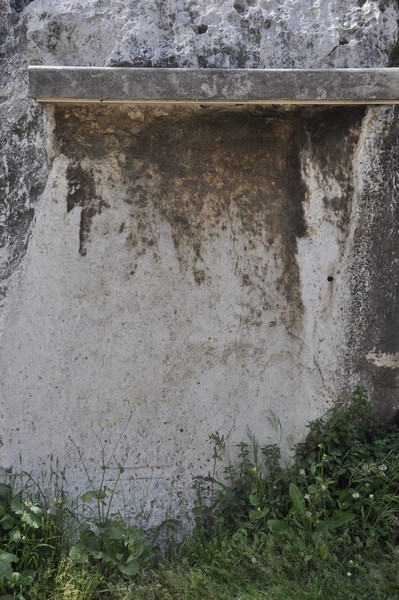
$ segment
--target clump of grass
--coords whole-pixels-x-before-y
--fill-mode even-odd
[[[51,467],[49,474],[43,474],[42,479],[36,480],[29,473],[22,472],[17,475],[9,475],[7,482],[0,483],[0,598],[4,600],[11,598],[25,599],[25,592],[30,589],[41,573],[48,572],[56,568],[67,546],[66,539],[66,523],[68,516],[65,506],[65,497],[62,487],[64,476],[62,472]]]

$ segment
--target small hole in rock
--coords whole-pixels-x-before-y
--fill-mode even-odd
[[[264,22],[264,28],[266,29],[270,29],[270,28],[272,24],[272,23],[271,19],[266,19]]]
[[[330,282],[332,282],[334,279],[334,277],[330,275],[330,276],[327,277],[327,281]]]
[[[197,26],[196,31],[199,34],[203,34],[207,32],[208,28],[209,27],[205,24],[201,24]]]

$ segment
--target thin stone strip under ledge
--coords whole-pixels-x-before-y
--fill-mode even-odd
[[[29,70],[30,94],[37,102],[60,103],[181,103],[258,104],[397,104],[399,100],[399,68],[341,69],[322,70],[314,69],[200,69],[102,67],[72,67],[30,66]]]

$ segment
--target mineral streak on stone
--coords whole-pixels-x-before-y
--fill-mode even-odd
[[[94,102],[175,102],[270,104],[394,104],[399,102],[399,69],[337,69],[333,70],[307,69],[174,69],[59,67],[29,67],[30,91],[33,98],[43,102],[89,101]]]
[[[129,457],[124,484],[136,511],[149,512],[153,523],[184,512],[189,505],[192,476],[207,470],[205,442],[211,432],[229,433],[231,445],[243,439],[248,425],[261,440],[274,439],[266,420],[271,408],[281,417],[285,436],[303,437],[308,420],[323,415],[341,393],[342,400],[354,384],[366,383],[382,415],[387,418],[397,410],[398,302],[399,285],[397,188],[398,150],[397,116],[395,107],[326,107],[112,106],[40,106],[29,98],[28,65],[110,67],[290,69],[381,68],[398,65],[398,4],[393,0],[358,2],[350,0],[210,0],[192,1],[36,0],[32,3],[0,0],[1,90],[1,273],[2,287],[0,365],[2,468],[14,465],[20,450],[27,470],[47,468],[50,453],[66,466],[70,491],[87,486],[68,436],[83,448],[91,465],[99,454],[91,424],[115,419],[122,424],[132,408],[135,415],[119,449]]]

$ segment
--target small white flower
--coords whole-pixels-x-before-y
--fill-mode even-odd
[[[309,500],[308,501],[310,500],[310,495],[309,494],[305,494],[304,496],[305,500]]]
[[[357,492],[354,492],[353,491],[352,496],[354,499],[358,499],[360,496],[361,495]]]
[[[304,469],[300,469],[299,472],[299,473],[301,476],[305,476],[306,474],[305,470]]]
[[[373,494],[369,494],[369,497],[372,501],[374,499],[374,495]]]
[[[382,471],[386,471],[387,470],[387,466],[384,464],[382,464],[378,466],[378,470]]]
[[[327,487],[325,485],[321,485],[321,489],[322,491],[326,491]]]
[[[353,560],[349,560],[349,565],[353,565],[354,564]]]
[[[352,575],[352,574],[349,570],[347,573],[348,578],[349,577],[353,576]]]
[[[256,557],[252,557],[251,560],[252,563],[255,564],[257,563],[257,561]]]
[[[309,511],[305,511],[307,512],[305,513],[308,518],[310,518],[312,515],[313,514]]]

